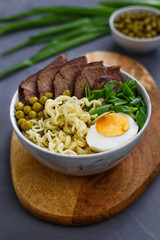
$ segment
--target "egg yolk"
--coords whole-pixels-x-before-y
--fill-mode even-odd
[[[130,124],[128,118],[121,114],[117,113],[110,113],[112,114],[107,114],[97,120],[96,125],[96,129],[98,133],[106,137],[113,137],[121,135],[126,132],[129,128]]]

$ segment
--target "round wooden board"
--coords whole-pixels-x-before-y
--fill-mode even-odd
[[[103,60],[105,64],[112,65],[121,65],[121,69],[131,74],[141,82],[147,90],[150,96],[152,103],[152,117],[146,132],[139,144],[121,164],[106,172],[96,175],[84,177],[78,177],[68,176],[54,171],[42,165],[22,146],[14,132],[13,133],[11,143],[11,165],[12,177],[15,190],[18,197],[23,206],[36,216],[40,218],[57,224],[68,225],[84,225],[102,221],[117,214],[138,198],[151,182],[160,171],[160,150],[159,146],[160,138],[160,126],[159,122],[160,108],[156,108],[160,102],[160,95],[155,83],[149,73],[142,65],[130,58],[116,53],[108,52],[94,52],[86,55],[89,61]]]

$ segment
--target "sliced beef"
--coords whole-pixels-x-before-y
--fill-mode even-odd
[[[122,79],[119,66],[114,66],[110,67],[106,67],[108,68],[100,67],[96,67],[86,68],[81,71],[81,74],[76,78],[74,90],[73,95],[78,97],[79,98],[85,97],[84,96],[84,90],[85,84],[88,84],[91,89],[99,89],[103,88],[105,84],[109,81],[114,80],[121,82],[122,82]],[[117,88],[119,85],[118,83]]]
[[[118,80],[113,77],[109,75],[104,75],[106,76],[103,76],[96,80],[93,86],[93,90],[94,89],[98,90],[103,88],[105,84],[109,82],[110,81],[116,81]]]
[[[46,66],[46,68],[58,66],[56,65],[62,65],[62,64],[67,62],[67,55],[66,54],[62,54],[59,56],[52,62],[50,64]]]
[[[101,67],[103,66],[103,62],[101,61],[99,62],[94,62],[87,64],[81,64],[69,65],[62,68],[61,67],[60,73],[61,75],[64,79],[66,86],[67,84],[67,89],[70,90],[70,91],[72,95],[75,83],[76,78],[80,73],[83,69],[87,68],[96,67]]]
[[[114,66],[106,68],[106,75],[101,77],[94,82],[93,89],[94,89],[98,90],[103,88],[106,83],[110,81],[119,81],[119,82],[115,88],[114,87],[113,92],[116,92],[118,88],[122,83],[122,77],[120,71],[120,66]]]
[[[37,82],[40,75],[43,71],[43,70],[40,71],[30,76],[20,84],[19,89],[19,97],[21,101],[25,104],[28,104],[29,98],[33,96],[37,96],[39,95],[37,89]],[[58,66],[62,63],[63,63],[67,60],[67,56],[64,54],[62,54],[57,58],[44,69],[48,69],[53,68],[57,66]]]
[[[25,105],[28,104],[28,101],[30,97],[34,96],[38,96],[37,88],[36,84],[40,71],[28,77],[26,80],[22,81],[22,82],[19,87],[19,95],[20,101],[22,101]]]
[[[78,98],[80,98],[84,97],[84,88],[87,83],[91,89],[92,88],[96,79],[100,78],[101,76],[105,75],[105,68],[101,67],[89,67],[91,68],[86,68],[82,70],[80,75],[76,78],[75,83],[73,94],[75,96]]]
[[[46,69],[42,70],[38,77],[37,81],[37,85],[38,95],[41,96],[45,95],[46,92],[53,92],[53,79],[54,79],[56,75],[59,71],[62,66],[62,64],[60,65],[58,65],[54,67],[44,68]]]
[[[67,60],[67,56],[65,54],[61,54],[57,59],[42,70],[39,75],[37,81],[37,88],[39,96],[39,97],[45,95],[46,92],[53,92],[53,81],[56,75],[59,71],[63,65],[66,61]]]
[[[54,96],[55,98],[61,95],[64,91],[65,90],[67,89],[67,85],[66,85],[63,77],[58,73],[57,73],[55,78],[54,81]]]
[[[59,96],[63,93],[63,91],[68,89],[69,90],[70,90],[72,94],[72,88],[74,73],[75,75],[76,71],[79,71],[81,65],[86,64],[87,64],[87,58],[85,56],[81,56],[83,57],[76,58],[69,61],[64,64],[63,65],[59,72],[57,72],[53,81],[54,96],[55,98]],[[65,75],[66,71],[68,71],[68,76],[70,73],[70,78],[65,79]],[[69,68],[70,66],[71,68],[71,69]],[[71,67],[74,66],[76,67]],[[72,79],[71,77],[72,74]],[[62,76],[61,74],[62,72]],[[74,72],[71,72],[72,71]]]
[[[120,71],[120,66],[110,66],[112,67],[107,67],[106,70],[106,75],[110,75],[111,76],[117,81],[122,81],[122,77]]]
[[[107,68],[103,67],[103,62],[94,62],[87,64],[87,58],[84,56],[77,58],[71,60],[67,62],[67,56],[64,54],[62,54],[42,70],[32,75],[20,84],[19,89],[19,95],[20,99],[24,104],[28,104],[29,98],[33,96],[38,96],[38,97],[43,95],[47,92],[54,92],[56,98],[63,93],[63,91],[67,89],[70,90],[71,94],[81,99],[84,95],[84,90],[85,84],[88,84],[91,89],[101,89],[109,81],[114,80],[118,80],[121,84],[122,78],[120,72],[120,67],[118,66],[107,67]]]
[[[86,78],[83,73],[83,70],[82,73],[76,78],[73,94],[73,96],[75,96],[79,99],[84,97],[84,88],[86,84],[90,85],[89,84]]]
[[[83,69],[87,67],[87,68],[96,66],[99,67],[103,66],[103,62],[101,61],[99,62],[94,62],[87,64],[78,64],[70,65],[64,64],[64,65],[60,70],[58,74],[56,76],[54,80],[54,91],[55,97],[57,97],[63,93],[63,91],[67,89],[68,90],[71,92],[72,95],[73,91],[75,80],[77,76]],[[61,87],[56,86],[58,85],[61,85]],[[60,74],[61,76],[61,77],[59,76]]]
[[[65,63],[67,64],[64,65],[69,65],[82,64],[87,64],[87,60],[86,56],[80,56],[82,57],[75,58]]]
[[[60,73],[66,81],[66,82],[70,82],[69,81],[74,79],[84,68],[97,67],[103,67],[103,61],[98,61],[100,62],[94,62],[86,64],[80,64],[68,65],[64,64],[66,65],[60,69]]]
[[[95,67],[92,67],[94,68],[86,68],[83,70],[83,74],[87,80],[91,89],[93,88],[94,82],[102,76],[106,74],[106,68],[102,67],[97,67],[99,68]]]

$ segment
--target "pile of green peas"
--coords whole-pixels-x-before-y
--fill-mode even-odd
[[[119,31],[124,34],[130,37],[141,38],[152,38],[157,36],[160,35],[160,14],[151,14],[146,11],[142,11],[140,12],[136,12],[132,13],[126,12],[118,17],[115,21],[114,23],[114,27]]]
[[[37,119],[45,118],[44,113],[44,105],[47,100],[47,99],[51,99],[53,98],[53,94],[49,92],[48,92],[44,94],[46,95],[40,97],[39,99],[35,96],[29,98],[29,103],[28,105],[24,105],[22,102],[18,101],[15,105],[15,109],[16,111],[15,116],[18,122],[18,126],[24,131],[28,130],[32,128],[32,123],[29,121],[32,119],[39,118]]]

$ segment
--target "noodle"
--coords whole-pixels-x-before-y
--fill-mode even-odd
[[[90,124],[91,126],[91,121],[95,119],[97,115],[91,115],[95,108],[102,105],[103,99],[93,100],[89,102],[87,98],[77,99],[74,95],[73,97],[65,96],[61,95],[55,99],[48,99],[45,105],[44,113],[46,118],[45,120],[36,118],[37,119],[30,120],[32,124],[32,129],[24,132],[23,133],[26,137],[34,143],[43,148],[45,148],[53,152],[59,153],[76,155],[79,154],[90,154],[94,153],[87,144],[86,140],[86,136],[89,130]],[[88,107],[90,110],[87,112],[84,107]]]

